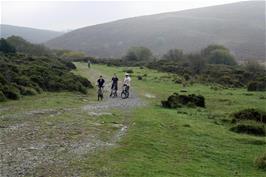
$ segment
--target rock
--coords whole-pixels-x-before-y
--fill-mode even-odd
[[[148,98],[157,98],[155,96],[148,93],[147,92],[144,96]]]

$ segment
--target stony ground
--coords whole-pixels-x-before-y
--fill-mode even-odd
[[[64,176],[79,176],[78,172],[70,168],[68,163],[74,158],[81,158],[86,154],[92,153],[100,148],[113,147],[126,132],[128,127],[125,122],[124,124],[114,122],[106,128],[103,122],[98,122],[97,117],[106,115],[113,116],[112,110],[124,111],[126,116],[132,108],[145,105],[133,92],[128,99],[112,98],[105,97],[103,101],[88,104],[78,108],[58,109],[46,109],[12,113],[12,110],[7,114],[0,116],[0,120],[14,120],[14,124],[0,126],[0,133],[1,137],[0,144],[1,163],[0,161],[1,172],[1,176],[5,177],[10,176],[37,176],[36,169],[47,175],[56,175],[58,170]],[[62,117],[66,116],[70,117],[74,115],[72,122],[65,123],[64,121],[49,121],[54,117]],[[88,115],[85,119],[90,119],[90,125],[86,128],[84,115]],[[0,108],[0,113],[4,110]],[[104,138],[102,138],[102,134],[105,134]],[[104,95],[108,95],[107,91]]]

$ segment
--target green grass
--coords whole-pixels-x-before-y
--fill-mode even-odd
[[[132,87],[146,103],[145,107],[133,109],[131,113],[125,113],[120,110],[113,110],[111,115],[92,118],[85,113],[75,112],[68,112],[52,117],[46,117],[35,123],[43,126],[42,134],[46,132],[52,137],[60,134],[60,129],[48,128],[47,122],[56,126],[64,123],[65,127],[72,126],[72,128],[66,130],[65,136],[71,140],[80,138],[85,134],[80,134],[80,130],[88,134],[97,132],[103,140],[107,140],[114,130],[111,126],[112,122],[127,123],[129,127],[127,134],[119,141],[116,147],[100,149],[94,153],[85,155],[82,160],[73,158],[69,162],[72,169],[78,169],[81,175],[92,177],[96,176],[127,177],[171,177],[180,176],[207,177],[211,176],[220,177],[239,176],[244,177],[265,176],[265,172],[254,165],[254,160],[266,150],[266,137],[259,137],[231,132],[230,127],[231,114],[242,109],[251,108],[265,109],[266,101],[262,97],[266,98],[266,92],[248,92],[244,89],[222,89],[215,91],[208,85],[196,84],[184,88],[179,84],[173,84],[173,75],[148,69],[132,68],[134,72],[132,78]],[[96,101],[96,89],[91,89],[88,95],[64,92],[54,93],[45,93],[31,97],[26,97],[19,101],[10,101],[0,104],[3,114],[10,114],[10,108],[14,113],[26,110],[73,107],[78,107]],[[160,106],[160,101],[165,99],[174,92],[178,92],[185,89],[189,94],[202,94],[206,100],[206,109],[196,108],[165,109]],[[121,81],[124,76],[123,67],[109,67],[102,65],[93,65],[89,70],[86,63],[75,63],[78,69],[73,73],[88,77],[94,84],[101,73],[109,83],[113,73],[117,73]],[[136,76],[147,74],[141,81],[137,80]],[[147,94],[155,96],[155,98],[147,98]],[[95,123],[102,124],[95,128]],[[60,174],[60,170],[55,175]]]
[[[265,98],[266,92],[248,92],[244,89],[224,89],[216,91],[205,85],[197,84],[183,88],[181,85],[172,83],[172,75],[147,69],[132,68],[134,69],[132,85],[138,92],[141,97],[148,103],[148,107],[136,109],[131,117],[129,131],[116,148],[101,151],[89,157],[83,163],[73,163],[81,167],[81,171],[84,176],[104,176],[125,177],[154,176],[158,177],[177,176],[222,176],[226,177],[231,176],[265,176],[265,172],[256,168],[253,163],[256,157],[264,152],[266,147],[265,137],[258,137],[247,135],[234,133],[228,130],[232,126],[229,122],[231,119],[230,115],[234,112],[247,108],[254,108],[265,109],[266,103],[264,99],[258,99],[263,95]],[[207,108],[203,109],[184,108],[177,110],[164,109],[160,107],[160,101],[167,98],[171,93],[180,91],[182,88],[189,93],[201,94],[205,97]],[[108,67],[101,65],[93,65],[92,71],[95,70],[107,76],[111,77],[113,73],[117,73],[121,79],[123,76],[123,68]],[[83,64],[76,64],[82,73],[88,72]],[[144,80],[138,81],[135,76],[145,74],[149,74]],[[157,97],[153,99],[144,97],[148,93]]]

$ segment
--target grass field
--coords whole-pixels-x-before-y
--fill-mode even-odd
[[[174,76],[169,74],[147,69],[131,68],[134,72],[132,76],[132,88],[146,104],[142,107],[133,109],[130,113],[119,110],[112,110],[113,115],[100,116],[92,122],[85,113],[71,112],[40,120],[41,124],[51,122],[57,126],[56,122],[63,122],[67,125],[75,125],[76,130],[81,128],[84,132],[80,134],[71,129],[66,131],[71,140],[98,130],[102,140],[108,139],[108,135],[112,133],[113,128],[109,123],[113,121],[120,123],[127,121],[128,127],[127,134],[119,141],[117,146],[109,148],[101,148],[93,153],[84,154],[82,159],[69,158],[70,169],[78,169],[80,176],[94,177],[98,176],[127,177],[172,177],[179,176],[206,177],[217,176],[222,177],[239,176],[244,177],[265,176],[265,171],[255,168],[254,161],[256,157],[266,151],[266,137],[259,137],[231,132],[228,128],[232,126],[230,122],[232,113],[247,108],[256,108],[264,110],[266,106],[266,92],[248,92],[244,89],[225,89],[221,88],[217,90],[211,89],[211,86],[196,84],[183,88],[181,84],[176,84],[172,81]],[[92,103],[96,101],[95,89],[89,91],[89,95],[82,95],[75,93],[45,93],[32,97],[26,97],[19,101],[11,101],[0,104],[3,115],[9,115],[12,107],[12,112],[29,111],[34,109],[65,108],[73,108]],[[160,106],[161,100],[165,99],[174,92],[179,92],[185,89],[187,93],[202,94],[206,100],[206,108],[191,108],[165,109]],[[75,73],[87,77],[94,83],[101,73],[108,82],[116,72],[121,80],[123,76],[125,68],[115,67],[109,67],[102,65],[94,65],[88,70],[86,63],[75,63],[78,69]],[[37,168],[38,174],[46,176],[60,176],[60,167],[52,166],[48,168],[54,173],[46,173],[45,169]],[[95,122],[104,122],[108,122],[97,129],[94,129]],[[14,122],[0,119],[4,125],[14,124]],[[52,136],[56,136],[58,132],[52,129],[48,131]],[[136,76],[145,74],[142,80],[137,80]],[[49,127],[45,126],[43,131],[47,131]]]
[[[81,164],[84,168],[83,175],[93,172],[94,175],[105,176],[123,177],[128,176],[160,176],[164,177],[169,176],[243,176],[247,177],[260,176],[265,176],[265,172],[256,168],[253,163],[256,157],[264,152],[266,148],[266,142],[265,137],[258,137],[247,135],[234,133],[229,130],[230,126],[231,114],[245,108],[252,108],[265,109],[266,105],[265,99],[259,99],[266,96],[266,92],[248,92],[244,89],[220,89],[216,91],[209,86],[197,84],[184,88],[180,85],[172,83],[172,75],[151,70],[146,69],[132,68],[134,70],[133,77],[133,87],[137,90],[139,94],[148,104],[148,106],[136,109],[131,117],[129,131],[119,144],[119,147],[98,152]],[[191,93],[200,94],[204,96],[206,100],[206,109],[183,108],[178,110],[163,109],[160,105],[160,101],[175,92],[179,92],[182,88]],[[99,71],[110,77],[116,72],[121,79],[125,68],[118,68],[99,65],[94,65],[93,70]],[[83,64],[77,64],[79,69],[79,73],[85,76],[88,69]],[[148,75],[142,80],[137,80],[135,76],[146,74]],[[145,97],[146,94],[155,96],[155,98],[149,98]],[[94,164],[86,170],[85,170],[90,164]]]

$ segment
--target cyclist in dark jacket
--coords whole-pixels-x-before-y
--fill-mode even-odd
[[[98,88],[103,88],[105,83],[105,81],[101,75],[100,77],[97,81],[98,85],[97,84]]]
[[[114,72],[114,76],[112,77],[112,81],[111,92],[110,97],[111,97],[113,93],[115,93],[115,95],[118,89],[118,80],[119,80],[116,74]],[[114,89],[114,92],[113,91]]]
[[[118,80],[119,80],[116,74],[114,74],[114,76],[112,78],[112,85],[111,89],[113,89],[117,90],[118,88]]]

